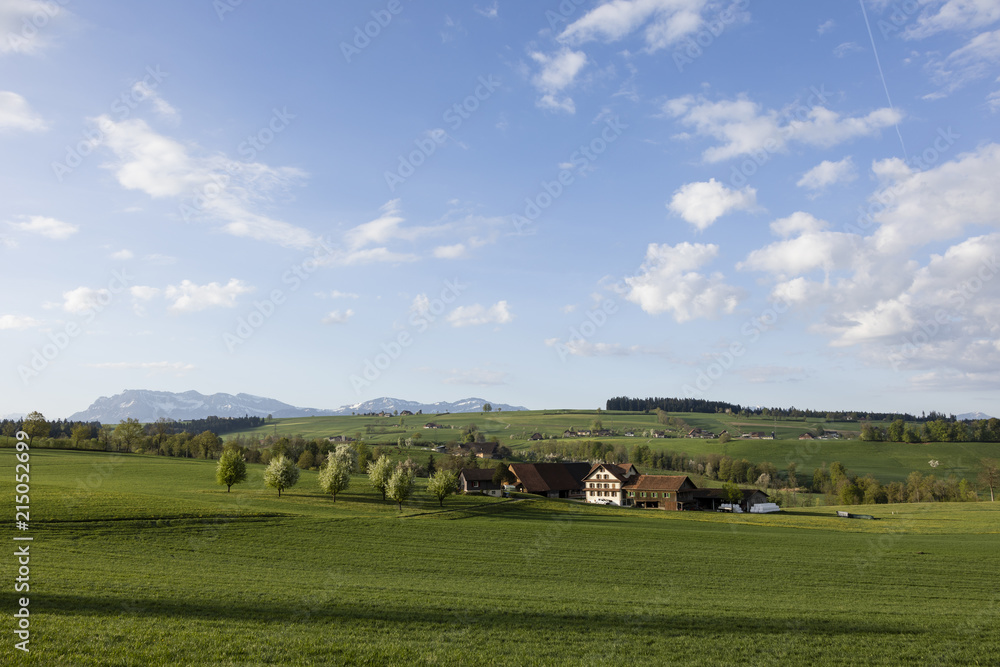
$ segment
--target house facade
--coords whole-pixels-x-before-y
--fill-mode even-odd
[[[625,484],[639,476],[638,470],[631,463],[621,464],[610,464],[601,463],[594,465],[583,481],[586,502],[598,504],[612,504],[620,506],[626,505],[626,495],[624,489]]]
[[[694,494],[697,489],[696,485],[685,475],[638,475],[635,479],[624,486],[625,499],[626,505],[648,509],[680,510],[692,507],[694,499]]]

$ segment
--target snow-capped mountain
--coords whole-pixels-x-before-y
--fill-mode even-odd
[[[976,420],[991,419],[992,417],[982,412],[977,411],[977,412],[964,413],[957,415],[957,419],[962,421],[967,420]]]
[[[298,417],[314,415],[333,415],[332,411],[296,407],[276,400],[243,393],[235,395],[221,393],[206,395],[193,391],[180,393],[146,390],[127,390],[117,395],[98,398],[88,409],[73,414],[68,419],[76,421],[98,421],[102,423],[115,423],[127,418],[134,418],[144,423],[153,422],[162,417],[179,421],[204,418],[209,416],[228,417],[258,416],[265,417],[270,414],[274,417]]]
[[[351,405],[345,405],[331,413],[337,415],[343,415],[401,411],[408,410],[415,413],[421,411],[426,414],[439,413],[459,413],[480,412],[484,403],[490,403],[494,411],[523,411],[529,408],[499,403],[493,403],[487,400],[475,397],[453,402],[440,402],[429,404],[387,397],[383,397]]]
[[[277,400],[243,393],[235,395],[219,393],[208,396],[192,390],[181,393],[147,390],[127,390],[114,396],[99,398],[86,410],[75,413],[68,418],[74,421],[116,423],[127,418],[134,418],[144,423],[153,422],[162,417],[179,421],[205,418],[211,416],[223,417],[266,416],[270,414],[273,418],[345,415],[409,410],[414,413],[421,411],[426,414],[449,412],[454,413],[479,412],[484,404],[490,402],[495,410],[514,411],[528,409],[524,407],[495,403],[479,398],[469,398],[454,402],[441,402],[429,404],[384,397],[352,405],[345,405],[336,410],[297,407]]]

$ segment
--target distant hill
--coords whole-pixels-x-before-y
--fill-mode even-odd
[[[274,399],[242,393],[236,395],[221,393],[205,395],[193,390],[181,393],[147,390],[127,390],[114,396],[99,398],[85,410],[69,415],[72,421],[115,423],[127,418],[134,418],[146,424],[164,418],[180,421],[211,417],[271,416],[278,418],[349,415],[353,413],[362,413],[399,410],[422,411],[426,413],[449,412],[455,413],[480,411],[483,404],[490,401],[479,398],[470,398],[454,402],[442,402],[429,404],[384,397],[352,405],[345,405],[336,410],[297,407]],[[492,403],[494,409],[508,411],[527,410],[523,407]]]
[[[992,419],[991,415],[976,411],[978,412],[972,412],[959,414],[956,418],[959,420],[975,420]]]
[[[473,397],[454,402],[440,402],[428,404],[387,397],[383,397],[352,405],[345,405],[330,414],[337,415],[345,415],[409,410],[415,413],[419,411],[426,413],[461,413],[480,412],[484,403],[490,403],[494,411],[501,410],[506,412],[513,411],[524,411],[529,408],[524,407],[492,402],[482,398]]]

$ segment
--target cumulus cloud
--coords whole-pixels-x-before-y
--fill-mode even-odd
[[[837,162],[825,160],[805,173],[795,185],[812,190],[821,190],[832,184],[849,182],[855,180],[857,176],[854,163],[850,155]]]
[[[63,309],[68,312],[73,313],[84,313],[90,310],[102,307],[110,302],[112,296],[109,290],[105,289],[95,289],[82,286],[75,289],[63,293]]]
[[[104,115],[94,120],[104,136],[104,143],[118,159],[108,167],[114,171],[120,185],[126,189],[142,191],[154,198],[177,198],[183,218],[205,218],[220,221],[226,233],[295,248],[310,248],[319,242],[308,230],[270,217],[257,211],[260,206],[271,201],[273,194],[289,187],[305,175],[300,170],[288,167],[274,168],[259,162],[240,162],[221,155],[200,155],[196,149],[153,130],[142,119],[127,119],[117,122]]]
[[[730,189],[713,178],[706,182],[689,183],[676,190],[668,206],[669,210],[693,225],[699,230],[705,230],[720,217],[731,211],[753,209],[756,204],[756,189],[749,187],[739,190]]]
[[[551,55],[540,52],[533,52],[529,55],[540,66],[540,70],[532,79],[532,83],[542,96],[537,102],[538,106],[545,109],[575,113],[575,105],[571,97],[562,95],[562,92],[573,84],[577,76],[588,61],[585,52],[564,48]]]
[[[921,39],[945,31],[966,31],[988,26],[1000,19],[1000,5],[993,0],[948,0],[943,3],[928,3],[912,25],[903,33],[907,39]]]
[[[231,308],[235,306],[240,295],[252,292],[254,288],[233,277],[227,284],[221,285],[215,281],[204,285],[198,285],[189,280],[183,280],[180,285],[168,285],[164,292],[166,298],[174,301],[169,308],[176,312],[193,312],[215,307],[222,307]]]
[[[562,42],[577,45],[596,40],[604,42],[616,42],[645,25],[643,36],[648,51],[652,52],[675,44],[700,29],[703,23],[701,13],[709,3],[705,0],[613,0],[600,5],[566,27],[558,38]]]
[[[41,216],[20,216],[17,220],[8,223],[11,227],[20,231],[40,235],[55,240],[64,240],[76,233],[80,229],[77,225],[61,221],[53,218]]]
[[[0,330],[22,330],[36,327],[42,324],[37,320],[28,316],[6,314],[0,316]]]
[[[53,24],[62,20],[68,13],[58,3],[48,0],[4,0],[0,5],[0,54],[16,53],[34,55],[50,45],[53,32]]]
[[[34,131],[44,130],[47,126],[43,119],[32,109],[25,98],[18,94],[8,91],[0,91],[0,132],[7,130]]]
[[[638,275],[624,279],[629,289],[625,298],[637,304],[646,312],[652,314],[670,312],[678,323],[697,318],[713,318],[722,313],[732,313],[742,298],[742,289],[725,284],[721,273],[704,274],[695,271],[715,258],[718,253],[718,245],[682,243],[675,246],[654,243],[648,246],[645,260]]]
[[[665,113],[676,118],[684,125],[691,127],[697,135],[717,140],[719,144],[703,151],[704,161],[713,163],[749,154],[783,152],[793,143],[827,148],[859,137],[875,135],[882,129],[898,122],[902,116],[898,111],[888,108],[877,109],[863,116],[847,117],[821,106],[791,108],[781,111],[763,108],[743,95],[734,100],[710,101],[704,97],[689,95],[669,100],[662,106]]]
[[[350,309],[344,310],[346,311],[333,310],[322,319],[323,324],[343,324],[349,321],[354,316],[354,311]]]
[[[434,249],[433,253],[435,258],[452,259],[458,259],[466,256],[466,248],[463,243],[453,244],[454,245],[439,246]]]
[[[973,225],[1000,227],[1000,154],[1000,144],[988,144],[924,171],[918,171],[897,158],[873,162],[873,171],[883,179],[884,186],[871,197],[873,213],[872,220],[878,224],[874,237],[877,247],[884,252],[893,252],[930,242],[955,238]]]
[[[476,326],[486,324],[506,324],[515,319],[509,308],[507,301],[502,300],[489,307],[478,304],[467,306],[460,306],[449,313],[446,319],[453,327]]]
[[[736,268],[768,272],[782,278],[801,275],[820,269],[827,273],[840,269],[850,269],[859,250],[860,238],[854,234],[823,231],[828,224],[806,213],[798,212],[787,218],[776,220],[771,225],[771,231],[787,239],[750,252],[745,261],[738,264]],[[794,238],[787,238],[794,234],[799,234]]]

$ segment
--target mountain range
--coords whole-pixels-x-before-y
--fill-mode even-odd
[[[449,412],[454,413],[479,412],[485,403],[491,403],[494,410],[513,411],[524,410],[528,408],[492,402],[474,397],[452,402],[422,403],[387,397],[383,397],[351,405],[344,405],[337,409],[319,409],[298,407],[273,399],[241,393],[235,395],[223,393],[205,395],[193,390],[181,393],[147,390],[127,390],[110,397],[100,397],[85,410],[70,415],[69,419],[73,421],[116,423],[131,417],[145,423],[164,418],[180,421],[210,417],[270,416],[277,418],[317,416],[332,416],[408,410],[412,412],[437,413]]]

